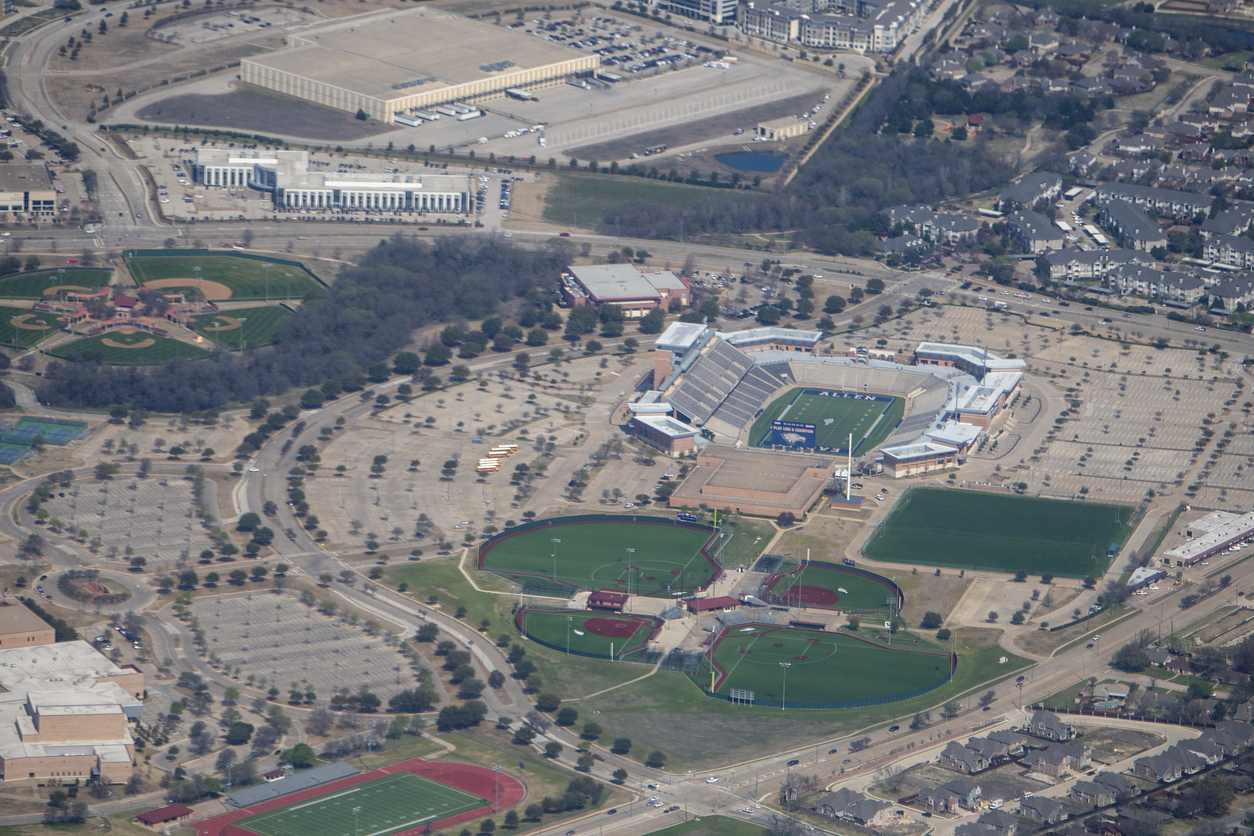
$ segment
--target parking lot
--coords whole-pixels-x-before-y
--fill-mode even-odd
[[[273,684],[286,694],[294,681],[304,690],[314,690],[321,702],[340,692],[355,692],[363,685],[384,700],[414,684],[416,678],[408,660],[379,636],[372,636],[364,629],[306,606],[287,593],[242,592],[238,594],[195,599],[192,608],[206,634],[208,652],[220,658],[224,669],[241,668],[240,677],[263,690]]]

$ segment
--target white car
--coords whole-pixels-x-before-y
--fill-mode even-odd
[[[719,778],[717,777],[709,777],[706,781],[707,784],[714,784],[718,782]]]
[[[624,505],[625,510],[626,509],[630,509],[635,507],[635,503],[628,503]]]

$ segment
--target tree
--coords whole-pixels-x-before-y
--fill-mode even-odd
[[[999,616],[998,612],[995,610],[988,612],[987,620],[990,622],[996,622]]]
[[[652,768],[664,768],[667,757],[665,753],[659,750],[652,750],[646,759],[645,765]]]
[[[236,722],[231,725],[226,735],[226,742],[231,746],[243,745],[249,742],[255,730],[253,725],[242,722]]]
[[[587,772],[589,772],[595,763],[595,759],[591,752],[585,752],[577,758],[577,765],[580,770]],[[661,754],[660,752],[656,754]]]
[[[597,722],[589,722],[584,725],[581,735],[583,739],[596,741],[602,733],[602,728]]]
[[[317,764],[318,759],[313,749],[307,743],[300,743],[295,746],[283,752],[280,758],[282,761],[290,764],[295,767],[300,769],[311,768]]]
[[[563,727],[569,727],[574,725],[578,717],[578,711],[571,707],[560,708],[556,716],[556,724]]]
[[[1227,815],[1231,804],[1235,797],[1234,790],[1220,773],[1216,772],[1195,783],[1194,787],[1203,810],[1208,816],[1217,817]]]
[[[442,366],[447,364],[452,358],[452,351],[448,347],[441,343],[435,343],[427,351],[424,360],[424,364],[428,366]]]
[[[850,630],[855,631],[859,629],[860,623],[860,619],[855,615],[849,615],[847,618],[847,624]]]
[[[536,708],[543,712],[550,713],[557,710],[560,706],[561,700],[557,695],[550,693],[539,694],[536,700]]]
[[[512,809],[506,812],[503,821],[503,826],[505,829],[514,830],[518,828],[520,823],[519,813]]]
[[[629,753],[632,747],[632,742],[629,738],[621,737],[614,740],[610,750],[615,754],[624,755]]]
[[[660,308],[655,308],[639,319],[638,326],[640,333],[645,334],[656,334],[661,332],[665,324],[665,320],[664,315]]]
[[[620,768],[614,771],[612,776],[615,783],[621,784],[625,782],[629,775],[626,769]]]
[[[920,625],[922,629],[936,629],[940,627],[943,621],[942,616],[938,613],[932,611],[928,611],[924,615]]]
[[[554,759],[558,758],[563,749],[562,744],[557,742],[548,742],[545,747],[545,756]]]
[[[996,692],[990,689],[979,698],[979,704],[983,707],[989,706],[996,699]]]
[[[885,288],[884,280],[877,278],[871,278],[865,284],[866,294],[875,295],[881,294]]]
[[[1020,570],[1015,573],[1014,577],[1014,581],[1021,583],[1026,582],[1027,576],[1027,572],[1023,570]]]

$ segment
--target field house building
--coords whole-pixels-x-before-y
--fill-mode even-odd
[[[467,177],[459,175],[382,174],[369,172],[328,172],[311,167],[308,151],[258,151],[198,148],[193,173],[196,182],[208,187],[249,188],[270,193],[276,207],[284,209],[308,209],[328,211],[399,211],[438,214],[460,214],[472,211],[472,187]]]
[[[135,743],[128,724],[143,717],[144,674],[132,665],[117,666],[84,640],[0,650],[0,780],[36,780],[72,783],[76,778],[81,784],[95,778],[108,783],[123,783],[131,777]]]
[[[690,290],[687,282],[668,271],[646,273],[629,264],[609,264],[605,265],[571,266],[560,276],[559,287],[564,303],[572,308],[592,305],[599,309],[607,303],[620,307],[627,318],[639,318],[657,308],[668,310],[673,307],[683,307],[689,304]]]
[[[21,163],[0,164],[0,214],[5,213],[16,216],[50,216],[56,213],[56,192],[47,166]]]
[[[733,446],[711,444],[697,455],[696,465],[670,498],[669,505],[673,508],[705,506],[714,509],[774,517],[787,510],[800,518],[819,499],[835,469],[836,459],[832,457],[737,448]]]
[[[584,55],[569,48],[492,24],[475,21],[430,7],[405,10],[385,10],[316,24],[288,35],[288,47],[269,54],[241,59],[240,78],[244,82],[350,113],[364,112],[371,118],[390,124],[396,115],[453,102],[475,102],[504,96],[507,89],[533,90],[558,84],[576,74],[595,71],[601,64],[598,54]]]
[[[1163,558],[1164,565],[1191,566],[1244,541],[1254,537],[1254,512],[1238,515],[1227,512],[1215,511],[1187,525],[1187,541],[1165,552]]]

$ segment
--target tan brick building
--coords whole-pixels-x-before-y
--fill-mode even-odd
[[[29,647],[53,644],[55,640],[55,630],[15,597],[1,597],[0,602],[0,650],[18,647]]]
[[[57,783],[98,779],[114,783],[125,782],[131,775],[135,747],[129,724],[143,717],[144,674],[132,666],[117,666],[83,640],[58,644],[0,650],[0,781],[37,780]]]

